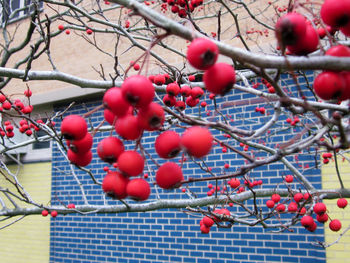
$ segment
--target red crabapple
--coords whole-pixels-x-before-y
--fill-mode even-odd
[[[178,155],[178,154],[181,150],[181,138],[175,131],[171,131],[169,130],[162,133],[156,138],[155,145],[155,149],[158,155],[162,158],[168,159],[173,158]]]
[[[341,0],[343,1],[335,0],[325,0],[323,4],[322,5],[320,12],[321,17],[325,24],[330,25],[328,26],[339,28],[339,27],[343,27],[348,25],[350,21],[350,1],[348,0]]]
[[[301,38],[293,45],[288,45],[287,48],[292,54],[297,55],[306,55],[315,51],[316,51],[319,43],[319,39],[317,31],[311,25],[307,24],[306,29],[305,35]]]
[[[217,63],[209,69],[205,71],[204,75],[203,76],[203,80],[205,84],[206,89],[210,92],[216,94],[224,95],[230,91],[235,83],[236,79],[236,76],[234,67],[228,64],[224,63]]]
[[[346,199],[345,198],[341,198],[337,200],[337,206],[340,208],[345,208],[346,207],[348,203]]]
[[[304,197],[302,193],[296,193],[293,197],[296,203],[297,202],[298,203],[303,200],[303,196]]]
[[[103,105],[108,109],[115,115],[118,117],[122,117],[126,115],[130,107],[130,105],[123,97],[121,89],[117,87],[113,87],[109,89],[108,89],[104,95],[103,98]]]
[[[78,115],[69,115],[64,118],[61,124],[61,132],[65,139],[70,140],[80,140],[84,138],[87,132],[87,124],[84,118]]]
[[[276,203],[272,200],[267,200],[266,202],[266,206],[269,208],[273,208],[275,204]]]
[[[341,223],[338,219],[334,219],[329,223],[329,227],[332,231],[336,232],[340,230],[341,228]]]
[[[199,126],[193,126],[191,127],[186,129],[182,136],[181,141],[182,144],[186,150],[189,154],[198,158],[199,158],[203,157],[209,153],[212,147],[213,141],[213,137],[210,131],[206,128]]]
[[[58,213],[56,210],[52,210],[54,211],[50,211],[52,212],[50,213],[53,218],[57,217]]]
[[[115,124],[115,129],[116,131],[123,139],[128,140],[135,140],[139,138],[142,134],[143,130],[139,123],[139,121],[137,117],[132,115],[133,114],[128,114],[121,118],[118,118]]]
[[[42,210],[42,216],[46,217],[49,213],[47,210]]]
[[[171,83],[169,83],[166,88],[166,93],[170,95],[168,96],[177,96],[179,94],[180,90],[180,86],[175,82]]]
[[[92,154],[91,150],[87,151],[86,153],[80,154],[75,153],[70,149],[68,149],[67,153],[67,157],[70,161],[72,163],[76,165],[84,167],[88,165],[92,160]]]
[[[102,183],[102,188],[105,193],[112,198],[123,199],[128,196],[127,195],[126,189],[129,181],[128,177],[121,174],[121,173],[109,171],[105,176]]]
[[[291,12],[279,18],[275,26],[275,31],[277,39],[281,46],[284,45],[284,46],[289,45],[293,45],[300,39],[304,37],[306,30],[306,20],[304,16],[300,14],[295,12]]]
[[[313,210],[316,214],[320,214],[320,215],[325,213],[327,209],[326,205],[323,203],[316,203],[313,208]]]
[[[118,160],[118,167],[120,171],[129,176],[136,176],[142,173],[144,168],[144,159],[138,152],[134,151],[124,151],[119,155]]]
[[[314,219],[310,216],[304,216],[302,217],[300,223],[301,221],[302,226],[307,227],[309,227],[313,225],[314,221]]]
[[[156,173],[156,182],[158,186],[164,189],[168,189],[180,187],[181,184],[180,184],[183,179],[184,179],[182,171],[180,166],[173,162],[167,162],[169,163],[164,163],[158,170]]]
[[[151,102],[148,106],[140,109],[138,115],[138,120],[140,127],[148,131],[159,130],[162,126],[165,120],[164,110],[163,110],[162,106],[157,103],[153,102]]]
[[[344,80],[341,75],[337,72],[329,71],[325,71],[321,73],[315,78],[313,88],[315,92],[320,98],[324,100],[337,99],[341,96],[345,88],[345,84]]]
[[[211,218],[207,216],[205,216],[202,220],[204,225],[208,226],[206,227],[210,227],[214,224],[214,220]]]
[[[321,223],[323,223],[327,222],[329,218],[327,214],[328,213],[323,213],[325,214],[319,214],[321,215],[317,214],[316,216],[316,220]]]
[[[105,162],[107,162],[111,164],[117,161],[121,153],[124,152],[124,145],[122,141],[119,138],[115,137],[106,137],[98,143],[97,148],[97,152],[100,158]]]
[[[147,78],[141,75],[136,75],[126,78],[121,87],[123,97],[132,105],[139,108],[145,107],[150,103],[152,102],[155,94],[155,89],[151,81]]]
[[[195,68],[201,70],[205,70],[213,66],[217,59],[219,54],[219,50],[216,44],[212,41],[206,38],[195,38],[188,47],[187,54],[187,58],[189,63]]]
[[[141,178],[137,178],[129,181],[126,188],[127,195],[131,198],[136,201],[142,201],[147,200],[149,196],[151,191],[149,183],[145,180]]]
[[[276,203],[278,203],[279,202],[281,198],[279,194],[274,194],[271,196],[271,200],[275,202]]]
[[[67,142],[68,147],[74,152],[78,154],[82,154],[85,153],[91,149],[93,144],[93,139],[90,133],[86,133],[85,137],[84,138],[80,140],[76,140],[68,141]]]

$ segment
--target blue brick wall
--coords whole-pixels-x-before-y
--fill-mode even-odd
[[[199,223],[201,217],[170,209],[143,213],[99,214],[82,215],[78,214],[59,216],[51,221],[51,241],[50,262],[138,262],[212,262],[307,262],[325,262],[325,251],[310,244],[313,242],[325,240],[322,226],[318,225],[318,229],[312,234],[298,225],[291,228],[293,232],[288,231],[277,233],[259,226],[251,227],[244,225],[235,225],[231,228],[222,228],[212,227],[208,235],[200,234]],[[217,104],[221,109],[223,114],[233,126],[240,128],[249,127],[257,128],[264,124],[273,110],[272,105],[265,102],[253,105],[245,104],[233,106],[226,106],[235,102],[255,97],[235,90],[229,95],[217,99]],[[52,167],[52,204],[83,203],[79,188],[70,171],[67,162],[61,155],[58,148],[54,145]],[[218,144],[205,159],[215,175],[235,171],[237,167],[244,165],[244,160],[235,153],[224,153]],[[291,174],[283,163],[278,162],[254,170],[248,176],[264,181],[262,187],[270,187],[282,182],[280,175]],[[302,129],[302,126],[292,128],[284,122],[288,116],[283,115],[270,132],[261,138],[268,146],[273,147],[289,139]],[[321,187],[320,171],[315,168],[314,156],[307,152],[287,158],[299,169],[318,187]],[[83,184],[90,204],[116,204],[119,202],[104,197],[100,186],[94,185],[89,175],[75,168],[76,175]],[[152,193],[149,199],[164,198],[189,198],[179,189],[168,191],[152,186]],[[207,112],[212,120],[222,120],[222,116],[213,117],[214,105],[206,93],[205,101],[209,104],[205,109],[187,109],[187,113],[200,115],[208,119]],[[144,134],[141,142],[147,151],[160,163],[165,162],[158,158],[153,148],[154,142],[158,132]],[[183,164],[184,177],[199,177],[206,176],[197,164],[188,161]],[[88,167],[99,181],[105,174],[102,168],[106,165],[101,162],[94,151],[93,161]],[[67,114],[84,114],[88,110],[100,105],[101,101],[92,101],[72,107]],[[189,189],[201,197],[206,196],[208,182],[198,182],[190,185]],[[99,111],[90,116],[91,121],[96,127],[103,119],[103,111]],[[213,131],[214,135],[235,147],[240,147],[238,142],[220,135],[219,131]],[[149,162],[149,183],[154,182],[155,165]],[[94,148],[103,137],[109,135],[108,131],[94,136]],[[254,111],[257,106],[267,108],[265,116]],[[285,75],[282,80],[285,85],[293,83],[289,75]],[[289,94],[299,97],[297,89],[288,87]],[[257,201],[264,211],[268,211],[264,204],[267,199]],[[267,153],[260,153],[252,148],[256,157],[266,157]],[[242,209],[235,205],[229,210],[242,213]],[[229,163],[230,167],[226,172],[223,167],[225,163]],[[308,72],[308,79],[312,82],[312,73]],[[126,147],[131,148],[134,142],[128,142]],[[300,77],[300,86],[306,85]],[[304,89],[306,95],[311,96],[310,92]],[[293,184],[295,189],[301,185]],[[282,127],[284,131],[276,133]],[[247,206],[253,203],[248,201]],[[57,110],[64,109],[60,106]],[[175,161],[180,161],[180,156]],[[184,129],[178,129],[180,133]]]

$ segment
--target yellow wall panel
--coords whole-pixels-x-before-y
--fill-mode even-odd
[[[333,219],[339,219],[342,224],[342,229],[338,232],[334,232],[330,230],[328,226],[329,222],[325,223],[325,239],[326,243],[331,243],[337,240],[342,232],[346,227],[350,225],[350,210],[349,206],[344,209],[338,208],[336,203],[337,199],[332,200],[325,200],[324,202],[327,206],[329,216]],[[333,245],[326,249],[327,263],[345,263],[349,262],[350,256],[350,234],[348,231],[339,241],[339,242]],[[334,189],[340,188],[340,186],[335,167],[334,162],[330,162],[330,163],[322,167],[322,184],[324,189]],[[343,162],[342,159],[338,159],[340,173],[345,187],[350,188],[350,165],[348,161]],[[347,201],[350,203],[350,200]]]
[[[31,215],[14,224],[4,229],[0,230],[0,261],[6,263],[28,263],[49,262],[50,228],[50,217],[43,217],[40,215]],[[18,176],[20,182],[31,196],[35,200],[42,204],[46,204],[50,201],[51,191],[51,163],[36,163],[32,164],[26,164],[21,167]],[[3,186],[10,187],[9,183],[0,176],[0,185]],[[18,217],[0,223],[0,227],[1,227],[18,218]],[[17,171],[15,166],[10,167],[13,172]],[[5,199],[3,195],[0,195],[1,199]],[[8,202],[5,203],[10,206]]]

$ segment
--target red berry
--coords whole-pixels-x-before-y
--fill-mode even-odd
[[[334,219],[329,223],[329,227],[332,231],[336,232],[340,230],[341,228],[341,223],[338,219]]]
[[[297,203],[293,202],[291,202],[288,206],[288,212],[289,212],[293,213],[298,211],[298,207]]]
[[[201,70],[205,70],[213,66],[217,59],[218,58],[219,52],[217,45],[212,41],[206,38],[195,38],[191,43],[188,48],[187,53],[187,58],[190,64],[195,68]]]
[[[12,106],[10,102],[6,101],[5,100],[2,104],[2,108],[5,110],[10,110]]]
[[[42,210],[42,214],[41,212],[42,216],[46,217],[49,213],[47,210]]]
[[[177,96],[179,94],[180,90],[180,86],[175,82],[168,84],[166,88],[167,95],[168,93],[169,95],[170,96]]]
[[[307,25],[305,35],[301,38],[293,45],[288,45],[287,47],[290,52],[295,55],[306,55],[315,51],[316,51],[319,43],[319,39],[317,31],[311,25]]]
[[[277,37],[279,44],[284,46],[289,45],[293,45],[300,39],[304,37],[306,30],[306,21],[305,17],[296,12],[292,12],[285,15],[279,18],[275,26],[276,37]]]
[[[147,200],[149,196],[151,191],[149,183],[145,180],[141,178],[135,178],[137,179],[130,180],[127,185],[126,190],[128,196],[134,200],[138,201],[142,201]]]
[[[189,107],[194,107],[199,103],[199,99],[193,98],[192,96],[189,96],[188,98],[187,96],[186,103]]]
[[[345,89],[345,82],[343,78],[342,79],[342,75],[337,72],[329,71],[324,71],[317,76],[314,81],[314,85],[313,87],[315,92],[320,98],[324,100],[337,99],[341,97],[343,92]]]
[[[86,135],[87,131],[87,124],[84,118],[78,115],[70,115],[66,117],[62,120],[61,127],[61,132],[65,139],[70,140],[79,140],[83,139]]]
[[[285,181],[288,183],[292,183],[294,178],[293,177],[292,175],[288,175],[285,177]]]
[[[232,178],[229,182],[229,183],[232,189],[233,187],[234,189],[240,186],[240,184],[241,184],[239,179],[235,178]]]
[[[318,214],[317,213],[316,219],[318,222],[323,223],[327,222],[329,217],[327,217],[329,216],[325,213],[320,215]]]
[[[208,226],[206,227],[210,227],[214,224],[214,220],[211,218],[207,216],[205,216],[202,220],[204,225]]]
[[[231,214],[229,210],[224,208],[220,209],[217,209],[212,212],[218,214],[222,215],[229,216],[231,215]],[[218,218],[215,217],[216,221],[221,222],[222,220]]]
[[[70,30],[68,29],[67,28],[65,32],[68,36],[70,34]]]
[[[323,203],[316,203],[313,208],[313,211],[317,214],[324,214],[326,212],[327,208],[325,204]]]
[[[60,24],[58,27],[59,30],[62,31],[64,30],[64,26]]]
[[[121,153],[124,152],[124,145],[122,141],[119,138],[115,137],[106,137],[98,143],[97,148],[97,152],[100,158],[105,162],[107,162],[111,164],[117,161]]]
[[[302,226],[307,227],[309,227],[313,225],[314,221],[314,219],[310,216],[304,216],[301,218],[301,222]]]
[[[162,158],[168,159],[173,158],[178,155],[178,154],[181,150],[181,137],[174,131],[166,131],[162,133],[156,138],[155,145],[155,149],[158,155]]]
[[[187,97],[191,95],[191,89],[188,85],[184,85],[180,88],[180,92],[183,96]]]
[[[87,30],[86,28],[86,32],[89,36],[90,35],[94,32],[89,28]]]
[[[279,204],[276,206],[276,210],[279,212],[284,212],[285,210],[285,205],[283,204]]]
[[[209,69],[205,71],[204,75],[203,76],[203,80],[205,84],[206,89],[210,92],[216,94],[224,95],[230,91],[235,83],[236,79],[236,76],[234,67],[228,64],[224,63],[217,63]]]
[[[130,104],[126,101],[122,95],[122,92],[120,88],[116,87],[111,87],[113,88],[108,89],[104,95],[103,98],[103,105],[108,109],[115,115],[118,117],[122,117],[126,115],[129,110],[130,106]]]
[[[59,213],[55,210],[52,210],[54,211],[50,211],[52,212],[50,213],[53,218],[55,218],[58,214]]]
[[[139,138],[142,134],[143,130],[139,123],[138,119],[137,117],[130,114],[128,114],[121,118],[118,118],[115,124],[115,129],[118,134],[124,139],[127,140],[135,140]]]
[[[293,197],[296,203],[297,202],[298,203],[303,200],[303,194],[301,193],[296,193]]]
[[[67,141],[67,144],[70,149],[74,152],[78,154],[83,154],[89,151],[92,147],[93,143],[93,139],[90,133],[86,133],[85,137],[83,139],[79,140]]]
[[[271,200],[267,200],[269,201],[266,201],[266,206],[269,208],[273,208],[275,204],[275,202]]]
[[[349,57],[350,55],[350,48],[346,46],[342,45],[335,45],[337,46],[333,46],[326,51],[325,55],[327,55],[339,57]]]
[[[198,158],[199,158],[203,157],[209,153],[212,147],[213,141],[213,137],[210,131],[206,128],[198,126],[195,126],[191,127],[186,129],[186,130],[183,134],[181,140],[182,145],[183,145],[189,154]]]
[[[105,109],[104,112],[104,118],[108,123],[112,125],[115,124],[116,118],[117,118],[115,114],[111,111],[109,109]]]
[[[343,1],[335,0],[325,0],[323,4],[322,5],[320,12],[321,17],[325,24],[326,24],[332,27],[343,27],[349,24],[350,20],[350,1],[348,0],[341,0]]]
[[[201,233],[204,234],[208,234],[210,231],[210,227],[208,227],[204,224],[203,223],[200,227]]]
[[[279,202],[281,198],[279,194],[274,194],[271,196],[271,200],[275,202],[276,203],[278,203]]]
[[[340,208],[345,208],[346,207],[348,203],[346,199],[345,198],[341,198],[337,200],[337,206]]]
[[[123,97],[132,105],[139,108],[145,107],[152,102],[155,94],[155,89],[151,81],[147,78],[141,75],[133,75],[135,76],[128,77],[123,83],[121,87]]]
[[[157,74],[159,75],[154,76],[153,82],[157,85],[161,85],[165,84],[165,76],[161,74]]]
[[[80,154],[75,153],[70,149],[68,149],[67,154],[67,156],[71,163],[72,163],[76,165],[84,167],[88,165],[92,160],[92,154],[91,150],[87,151],[86,153]]]
[[[166,106],[171,107],[175,106],[176,102],[176,98],[175,97],[168,94],[166,94],[163,98],[163,102]]]
[[[148,106],[140,109],[138,115],[138,119],[140,127],[148,131],[159,130],[162,126],[164,122],[165,118],[164,111],[162,107],[162,106],[157,103],[153,102],[151,102]]]
[[[303,199],[306,200],[307,200],[311,197],[309,193],[305,193],[303,196]]]
[[[164,164],[160,167],[156,173],[156,181],[159,187],[163,188],[164,189],[168,189],[180,187],[180,182],[184,179],[182,171],[180,167],[180,166],[173,162],[169,162]]]
[[[112,198],[123,199],[128,196],[127,195],[126,188],[129,181],[128,177],[125,176],[120,173],[116,172],[108,172],[106,176],[104,178],[102,184],[102,188],[105,193]]]
[[[200,98],[204,93],[203,89],[199,87],[193,87],[191,90],[191,96],[195,99]]]
[[[144,168],[144,159],[138,152],[134,151],[124,151],[119,155],[118,162],[118,167],[120,171],[129,176],[136,176],[142,173]]]
[[[71,203],[67,205],[67,208],[72,209],[76,208],[75,207],[75,204],[73,203]]]

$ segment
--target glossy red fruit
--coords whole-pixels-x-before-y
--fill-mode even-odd
[[[52,215],[50,216],[54,218],[57,217],[58,213],[56,210],[53,210],[53,212],[52,210],[50,214]]]
[[[279,194],[274,194],[271,196],[271,200],[275,202],[276,203],[278,203],[279,202],[281,198]]]
[[[48,216],[49,212],[46,210],[42,210],[42,214],[41,212],[42,216],[44,216],[44,217]]]
[[[210,227],[214,224],[214,220],[211,218],[207,216],[205,216],[202,220],[204,225],[208,226],[206,227]]]
[[[118,167],[121,172],[129,176],[136,176],[142,173],[144,168],[144,159],[138,152],[134,151],[123,151],[125,152],[121,153],[118,159]]]
[[[136,201],[143,201],[148,199],[151,191],[149,183],[145,180],[141,178],[135,178],[137,179],[130,180],[126,188],[127,195],[131,198]]]
[[[276,211],[280,212],[284,212],[285,210],[285,205],[283,204],[278,204],[276,207]]]
[[[337,200],[337,206],[340,208],[345,208],[347,206],[348,202],[345,198],[341,198]]]
[[[85,137],[83,139],[79,140],[67,141],[67,144],[70,149],[74,152],[78,154],[83,154],[91,150],[93,143],[93,139],[90,133],[86,133]]]
[[[191,96],[190,96],[186,98],[186,105],[188,105],[190,107],[194,107],[199,103],[199,99],[194,98]]]
[[[210,227],[208,227],[204,224],[203,223],[200,227],[201,233],[204,234],[208,234],[210,231]]]
[[[325,71],[321,73],[315,78],[313,88],[315,92],[321,99],[326,100],[337,99],[341,97],[345,89],[345,82],[343,77],[337,72],[329,71]]]
[[[304,195],[301,193],[296,193],[293,197],[293,199],[296,200],[294,201],[298,203],[303,200]]]
[[[64,26],[60,24],[59,26],[58,24],[58,28],[60,31],[64,30]]]
[[[70,162],[76,165],[84,167],[88,165],[92,160],[92,154],[91,150],[90,150],[85,153],[81,154],[74,153],[71,149],[68,149],[67,154],[67,158],[68,158]]]
[[[71,203],[67,205],[67,208],[72,209],[76,208],[75,207],[75,204],[73,203]]]
[[[219,54],[219,50],[216,44],[212,41],[206,38],[195,38],[188,47],[187,54],[187,59],[190,64],[195,68],[200,70],[204,70],[208,69],[212,66],[213,66],[217,59]]]
[[[115,87],[111,87],[113,88],[108,89],[104,95],[103,98],[103,105],[108,109],[115,115],[118,117],[122,117],[126,115],[129,110],[130,106],[130,105],[125,99],[122,94],[121,88]]]
[[[320,12],[321,17],[324,23],[332,27],[343,27],[349,24],[350,20],[350,1],[348,0],[325,0],[323,4],[322,5]]]
[[[313,210],[316,214],[320,214],[320,215],[325,213],[327,209],[326,205],[323,203],[316,203],[313,208]]]
[[[87,124],[84,118],[78,115],[70,115],[66,117],[62,120],[61,127],[61,132],[65,139],[70,140],[79,140],[83,139],[86,135],[87,131]]]
[[[317,213],[316,219],[318,222],[323,223],[327,222],[329,217],[328,216],[325,212],[324,214],[318,215]]]
[[[171,131],[169,130],[162,133],[156,138],[155,145],[155,149],[157,153],[161,158],[170,159],[176,157],[181,150],[181,138],[175,131]]]
[[[177,96],[179,94],[180,90],[180,86],[175,82],[171,83],[169,83],[166,88],[167,95],[168,93],[171,96]]]
[[[291,202],[288,206],[288,212],[289,212],[293,213],[298,211],[298,207],[297,203],[293,202]]]
[[[128,77],[123,83],[121,87],[123,97],[132,105],[139,108],[145,107],[152,102],[155,94],[155,89],[151,81],[147,78],[141,75],[133,75],[135,76]]]
[[[228,64],[224,63],[217,63],[209,69],[204,72],[203,78],[205,85],[206,89],[210,92],[216,94],[222,95],[222,96],[229,92],[233,87],[235,83],[236,79],[236,76],[234,67]]]
[[[231,214],[229,210],[225,208],[221,208],[223,209],[217,209],[212,212],[218,214],[223,215],[230,216]],[[220,222],[224,219],[220,219],[216,217],[215,217],[216,221]]]
[[[97,151],[98,155],[103,161],[111,164],[117,161],[121,153],[124,152],[124,145],[122,141],[119,138],[115,137],[106,137],[98,143],[97,147]]]
[[[140,125],[137,117],[130,114],[128,114],[122,118],[118,118],[115,124],[115,129],[116,131],[123,139],[128,140],[135,140],[139,138],[142,134],[143,130]]]
[[[185,102],[181,101],[183,100],[178,100],[177,102],[176,100],[175,107],[176,109],[180,111],[182,111],[186,109],[186,105]]]
[[[194,99],[198,99],[198,98],[202,97],[202,96],[204,93],[203,89],[199,87],[195,86],[197,87],[193,87],[191,90],[191,95]]]
[[[165,82],[166,80],[164,75],[163,74],[159,74],[155,76],[154,77],[153,82],[157,85],[161,85],[165,84]]]
[[[304,16],[298,13],[294,12],[285,15],[279,18],[275,26],[275,31],[278,42],[281,46],[292,45],[293,45],[305,35],[306,29],[306,20]]]
[[[86,32],[89,36],[90,35],[94,32],[89,28],[87,30],[86,28]]]
[[[180,166],[173,162],[169,162],[164,164],[160,167],[156,173],[156,182],[158,186],[164,189],[168,189],[177,188],[181,186],[180,182],[184,179],[182,171]]]
[[[329,227],[332,231],[336,232],[340,230],[342,226],[340,221],[338,219],[334,219],[329,223]]]
[[[293,177],[292,175],[288,175],[285,177],[285,181],[288,183],[292,183],[294,178]]]
[[[109,109],[105,109],[104,112],[104,118],[108,123],[112,125],[115,124],[116,118],[117,118],[115,114],[111,111]]]
[[[230,187],[234,189],[240,186],[241,183],[239,179],[235,178],[233,178],[229,181],[229,185],[232,186]]]
[[[193,126],[191,127],[186,129],[182,136],[181,141],[181,143],[188,153],[189,154],[195,157],[200,158],[201,158],[207,155],[210,151],[212,147],[213,141],[213,137],[210,131],[206,128],[199,126]]]
[[[306,227],[307,230],[311,232],[313,232],[317,229],[317,225],[316,222],[313,222],[311,226]]]
[[[287,48],[292,54],[297,55],[306,55],[311,53],[317,50],[319,42],[319,39],[317,31],[311,25],[307,24],[305,35],[301,38],[293,45],[288,45]]]
[[[267,200],[269,201],[266,201],[266,206],[269,208],[273,208],[275,206],[275,202],[271,200]]]
[[[112,171],[109,171],[105,176],[102,183],[102,187],[103,191],[107,194],[107,196],[118,199],[123,199],[127,197],[127,190],[126,192],[127,185],[129,181],[128,177],[123,175],[120,173]]]
[[[176,102],[176,98],[175,97],[168,94],[166,94],[165,96],[164,94],[163,101],[163,102],[166,106],[171,107],[175,106]]]
[[[304,216],[301,218],[301,222],[302,226],[307,227],[309,227],[313,225],[314,221],[314,219],[310,216]]]
[[[191,89],[188,85],[185,85],[181,86],[180,92],[183,96],[187,97],[191,95]]]
[[[349,57],[350,55],[350,48],[346,46],[342,45],[335,45],[337,46],[333,46],[326,51],[325,55],[335,56],[340,57]]]
[[[138,114],[138,118],[139,124],[142,128],[148,131],[150,131],[159,130],[162,126],[165,120],[165,116],[164,111],[162,106],[157,103],[153,102],[151,102],[148,106],[140,109]]]

